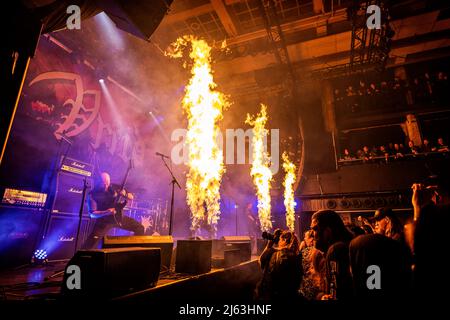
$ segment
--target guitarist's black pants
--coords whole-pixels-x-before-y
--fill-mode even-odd
[[[112,215],[99,218],[95,219],[95,224],[91,233],[88,237],[86,241],[83,245],[83,249],[93,249],[97,248],[99,242],[107,233],[110,229],[114,228],[118,228],[133,232],[134,232],[134,235],[144,235],[145,229],[140,223],[135,220],[131,218],[126,216],[122,216],[120,226]]]

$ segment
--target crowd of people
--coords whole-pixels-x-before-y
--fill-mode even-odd
[[[330,210],[322,210],[313,214],[310,229],[304,234],[304,239],[301,243],[293,232],[277,230],[274,234],[273,240],[269,242],[260,257],[260,264],[264,274],[256,289],[256,298],[263,300],[271,299],[284,301],[293,299],[297,301],[322,300],[384,300],[395,301],[412,298],[427,299],[442,299],[447,292],[449,281],[446,264],[443,259],[446,253],[448,239],[446,235],[450,217],[450,190],[448,180],[443,179],[425,184],[413,184],[412,189],[412,204],[414,211],[413,220],[402,222],[391,208],[380,208],[368,219],[358,217],[358,223],[352,226],[345,225],[339,214]]]
[[[381,158],[387,161],[394,159],[401,159],[407,156],[415,156],[421,154],[427,154],[431,152],[438,152],[445,153],[450,151],[449,146],[445,143],[444,138],[440,137],[436,140],[436,144],[431,143],[428,138],[424,138],[420,146],[415,145],[412,140],[409,141],[406,147],[401,143],[390,143],[386,146],[382,145],[378,147],[374,146],[370,148],[366,145],[356,151],[356,153],[351,152],[348,148],[345,148],[340,158],[341,161],[345,161],[360,160],[366,162]]]
[[[404,108],[409,105],[447,104],[449,101],[448,91],[450,87],[447,74],[441,70],[435,73],[425,73],[421,76],[412,77],[408,81],[395,77],[391,80],[384,80],[380,82],[375,81],[368,83],[362,79],[355,83],[344,87],[340,89],[336,88],[334,91],[334,97],[336,109],[338,115],[345,115],[351,113],[358,113],[376,110],[383,108],[392,110]]]

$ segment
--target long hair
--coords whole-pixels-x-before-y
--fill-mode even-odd
[[[313,238],[314,236],[313,231],[311,230],[307,230],[309,231],[306,231],[304,236],[304,240],[306,240],[306,238]]]
[[[315,285],[321,292],[325,292],[326,288],[326,283],[325,258],[322,252],[321,251],[314,248],[312,252],[310,257],[311,261],[310,271],[312,279]]]
[[[347,228],[344,224],[342,218],[335,211],[329,210],[320,210],[313,214],[312,219],[317,219],[318,225],[322,228],[329,227],[332,229],[334,240],[337,241],[349,242],[353,239],[353,235]]]
[[[287,249],[291,252],[297,255],[299,254],[300,250],[300,243],[297,237],[294,232],[288,231],[284,231],[281,235],[280,237],[284,238],[288,244]]]
[[[385,235],[390,238],[397,240],[403,237],[404,233],[404,227],[400,220],[397,216],[393,215],[388,217],[389,221],[389,223],[388,223],[385,231]]]

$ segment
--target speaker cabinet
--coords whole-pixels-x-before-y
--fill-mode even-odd
[[[309,211],[327,210],[346,211],[375,210],[380,207],[387,206],[393,209],[405,209],[410,208],[410,195],[394,192],[372,193],[368,193],[355,195],[353,194],[344,194],[340,197],[336,197],[332,195],[328,196],[319,196],[315,197],[311,196],[306,196],[300,199],[300,210],[304,212]]]
[[[224,249],[224,240],[222,239],[212,239],[212,257],[217,258],[223,257]]]
[[[239,250],[239,263],[246,261],[249,261],[251,258],[252,249],[252,245],[251,238],[248,236],[225,236],[223,237],[224,241],[224,252],[231,250]]]
[[[39,236],[42,232],[43,226],[45,219],[44,211],[41,209],[0,206],[0,268],[15,267],[20,265],[29,263],[36,247]]]
[[[79,219],[78,217],[71,215],[64,214],[56,215],[53,214],[50,218],[45,236],[43,240],[39,245],[39,248],[47,251],[49,260],[57,260],[70,259],[73,255],[75,251],[75,245]],[[90,219],[91,218],[83,217],[81,223],[78,244],[78,248],[80,248],[88,236]]]
[[[64,280],[62,284],[62,291],[64,297],[88,297],[98,299],[110,298],[116,296],[121,295],[156,286],[159,277],[160,267],[160,248],[112,248],[110,249],[82,250],[77,252],[67,265],[65,271]],[[68,288],[68,283],[73,283],[74,279],[69,279],[69,277],[75,277],[75,272],[69,269],[70,266],[78,266],[80,273],[80,277],[81,289]]]
[[[176,259],[176,265],[175,269],[177,273],[184,273],[197,274],[206,273],[211,270],[211,260],[212,240],[177,240]]]
[[[173,240],[172,236],[105,236],[103,240],[103,248],[113,248],[134,247],[138,247],[159,248],[161,252],[161,268],[170,269],[171,265],[171,260],[173,248]]]
[[[251,240],[250,236],[223,236],[223,240],[226,242],[250,242]]]
[[[149,40],[151,36],[158,26],[168,10],[173,0],[154,0],[150,1],[146,0],[116,0],[112,1],[104,0],[98,0],[97,2],[100,6],[114,22],[118,28],[123,30],[145,40]]]
[[[241,251],[238,249],[229,249],[224,251],[224,267],[227,268],[236,265],[240,264],[242,261],[241,255]]]
[[[84,185],[84,177],[69,173],[59,172],[57,176],[56,192],[54,201],[52,209],[52,213],[57,214],[62,214],[60,213],[68,214],[79,215],[80,208],[82,199],[82,193]],[[89,215],[87,205],[87,201],[85,200],[83,204],[83,213],[86,217]],[[90,187],[92,184],[90,178],[87,182]],[[86,191],[86,200],[88,198],[89,188]]]
[[[243,262],[248,261],[251,259],[251,243],[250,241],[248,242],[233,242],[225,243],[224,250],[224,256],[227,251],[234,250],[238,250],[239,252],[239,263]]]

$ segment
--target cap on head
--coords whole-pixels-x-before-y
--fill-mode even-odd
[[[369,219],[372,221],[379,221],[386,217],[392,217],[393,215],[393,213],[392,209],[383,207],[384,208],[380,208],[375,211],[375,215],[371,218]]]

